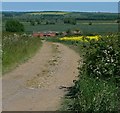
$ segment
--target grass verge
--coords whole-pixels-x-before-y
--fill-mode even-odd
[[[2,70],[3,74],[4,74],[9,71],[13,69],[19,64],[24,62],[34,55],[39,48],[40,48],[42,44],[41,39],[36,37],[36,38],[33,37],[29,35],[23,34],[16,34],[8,33],[4,33],[2,39],[3,40],[2,47],[3,52],[2,53]]]

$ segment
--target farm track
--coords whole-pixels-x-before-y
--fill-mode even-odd
[[[80,58],[78,54],[69,48],[64,45],[57,43],[48,42],[44,42],[42,47],[34,57],[27,62],[18,66],[16,69],[6,74],[2,79],[2,89],[3,87],[2,94],[2,102],[3,108],[2,106],[3,111],[54,111],[59,109],[62,99],[67,91],[66,90],[65,88],[73,85],[73,79],[77,79],[78,71],[77,66],[78,68],[78,62],[76,61],[80,60]]]

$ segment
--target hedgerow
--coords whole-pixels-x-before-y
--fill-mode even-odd
[[[100,113],[119,112],[120,98],[120,94],[119,96],[120,90],[119,92],[120,82],[120,47],[119,36],[117,35],[111,35],[109,36],[105,36],[100,39],[99,40],[99,41],[92,40],[90,41],[89,39],[89,43],[84,43],[81,45],[79,45],[79,51],[84,50],[83,62],[82,67],[79,67],[79,79],[76,81],[74,86],[72,87],[67,95],[66,99],[68,100],[66,107],[63,110],[77,111],[91,113],[96,113],[96,112]]]

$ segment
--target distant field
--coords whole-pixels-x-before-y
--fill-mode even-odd
[[[55,24],[51,24],[43,25],[44,24],[32,26],[29,22],[23,22],[23,23],[25,27],[25,31],[26,33],[30,33],[44,31],[59,31],[57,32],[67,31],[69,29],[73,30],[77,29],[81,30],[84,34],[89,34],[93,33],[100,34],[100,35],[110,33],[114,33],[118,32],[118,24],[112,21],[92,21],[92,25],[87,24],[91,21],[78,21],[76,25],[68,24],[59,23]],[[3,31],[5,31],[4,24],[3,22]]]
[[[112,24],[116,24],[116,21],[114,20],[77,20],[77,23],[86,23],[90,22],[95,23],[102,23],[100,24],[105,23]]]
[[[29,13],[27,14],[34,15],[60,15],[69,14],[66,12],[31,12],[33,13]]]
[[[91,33],[104,34],[109,33],[113,33],[118,31],[118,24],[108,23],[110,24],[106,23],[93,23],[93,25],[88,25],[88,23],[78,23],[77,25],[63,24],[47,25],[38,25],[32,26],[28,23],[24,23],[26,32],[28,33],[32,33],[34,30],[34,32],[43,31],[58,31],[62,32],[60,31],[65,31],[69,29],[74,29],[72,30],[76,29],[80,29],[83,33],[89,33],[87,34]]]
[[[14,19],[16,19],[19,20],[25,26],[25,31],[26,33],[40,32],[40,31],[58,31],[58,32],[67,31],[68,29],[75,30],[75,29],[78,29],[81,30],[84,34],[93,34],[94,33],[102,35],[103,34],[118,32],[118,24],[117,24],[118,14],[117,13],[96,13],[94,12],[65,12],[65,11],[40,11],[40,12],[21,12],[21,13],[16,13],[16,12],[5,12],[3,13],[3,31],[5,31],[5,23],[8,20],[14,17]],[[65,22],[65,20],[68,20],[70,24],[63,24],[68,22]],[[73,25],[73,23],[70,23],[70,21],[73,21],[74,23],[78,23],[76,25]],[[34,22],[35,25],[32,26],[31,24],[31,22]],[[89,25],[90,22],[92,22],[92,25]]]

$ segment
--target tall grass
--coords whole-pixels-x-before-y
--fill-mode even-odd
[[[80,79],[76,82],[74,87],[70,90],[65,99],[61,110],[68,111],[80,111],[82,113],[108,113],[113,112],[117,113],[118,111],[119,103],[118,90],[119,90],[113,82],[106,82],[108,81],[94,79],[86,76],[82,77],[80,77]]]
[[[42,43],[41,44],[41,39],[36,37],[37,38],[35,38],[30,35],[22,34],[18,34],[14,33],[16,34],[8,33],[3,33],[3,37],[2,48],[3,53],[2,54],[2,62],[3,74],[8,71],[12,69],[20,63],[24,62],[25,61],[30,57],[34,55],[32,54],[36,54],[35,53],[40,47]]]

